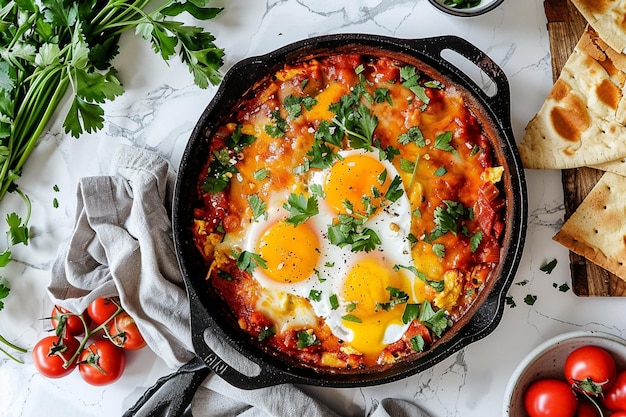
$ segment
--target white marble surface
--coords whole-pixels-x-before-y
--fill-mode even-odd
[[[70,234],[73,223],[76,182],[82,176],[107,174],[109,161],[116,144],[125,143],[156,150],[177,166],[191,130],[217,88],[198,89],[184,66],[176,61],[166,66],[143,41],[126,34],[121,41],[121,55],[116,59],[127,93],[106,106],[106,127],[97,134],[85,135],[77,140],[63,134],[59,119],[49,127],[26,166],[20,185],[33,201],[32,238],[29,246],[15,248],[15,262],[0,272],[11,284],[12,292],[0,314],[0,334],[30,349],[47,331],[48,323],[39,319],[49,315],[51,304],[45,292],[51,267],[59,242]],[[503,395],[509,376],[523,356],[547,338],[575,329],[600,330],[623,336],[626,304],[622,299],[578,298],[572,291],[560,292],[553,284],[570,283],[568,252],[550,239],[562,222],[564,211],[559,171],[527,171],[530,212],[526,248],[514,283],[528,281],[527,285],[513,285],[509,292],[517,307],[507,307],[500,323],[493,333],[418,375],[391,384],[359,389],[310,389],[344,416],[365,416],[378,400],[390,395],[415,401],[434,417],[485,417],[501,415]],[[346,32],[372,33],[413,39],[451,33],[465,38],[487,53],[508,75],[511,89],[513,130],[518,141],[528,120],[537,112],[552,84],[548,40],[542,0],[508,0],[496,10],[477,18],[457,18],[441,14],[424,0],[256,0],[223,0],[224,12],[207,25],[226,52],[225,70],[242,58],[267,52],[290,42],[317,35]],[[29,355],[24,355],[25,365],[17,365],[0,355],[0,415],[10,417],[112,416],[121,415],[155,380],[171,371],[148,349],[131,355],[124,378],[108,387],[87,386],[77,373],[54,381],[37,375]],[[21,209],[19,200],[10,195],[0,206],[2,214]],[[559,264],[550,276],[538,268],[555,257]],[[528,305],[523,301],[527,293],[538,296],[535,305]],[[59,199],[59,208],[53,208],[53,198]]]

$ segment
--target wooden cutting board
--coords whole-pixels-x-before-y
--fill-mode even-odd
[[[563,66],[578,42],[587,22],[569,0],[545,0],[544,5],[550,42],[552,60],[553,80],[557,79]],[[570,264],[573,292],[580,296],[626,296],[626,282],[575,253],[570,252]],[[566,220],[571,215],[593,187],[604,172],[590,168],[566,169],[562,171],[562,181],[564,194],[565,214]]]

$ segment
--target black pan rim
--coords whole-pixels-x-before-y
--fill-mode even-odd
[[[205,110],[193,131],[181,160],[175,191],[172,211],[175,248],[181,270],[190,295],[193,308],[208,310],[202,301],[202,295],[190,277],[190,261],[184,249],[189,247],[189,236],[185,237],[186,222],[181,207],[188,200],[185,188],[198,177],[185,179],[184,174],[188,172],[194,153],[207,128],[207,120],[229,91],[231,80],[238,80],[251,71],[268,71],[274,65],[280,65],[303,51],[333,49],[341,45],[351,44],[410,55],[430,66],[466,89],[488,115],[501,139],[502,152],[509,168],[511,193],[515,198],[510,211],[511,229],[507,234],[511,237],[502,252],[507,252],[500,269],[505,273],[499,278],[467,324],[455,334],[451,340],[436,344],[424,360],[401,363],[381,372],[347,374],[319,373],[310,369],[286,366],[260,352],[248,349],[245,345],[230,337],[228,341],[240,353],[258,363],[267,375],[263,380],[243,377],[232,377],[230,382],[244,388],[252,388],[286,382],[293,382],[332,387],[350,387],[374,385],[395,381],[418,373],[433,366],[464,347],[487,336],[497,327],[503,314],[506,293],[511,284],[520,261],[525,240],[527,216],[527,194],[523,169],[518,155],[510,125],[508,86],[501,85],[502,90],[496,100],[485,98],[477,86],[469,82],[457,68],[444,62],[438,62],[426,50],[431,45],[436,45],[435,50],[446,44],[466,45],[466,41],[454,36],[443,36],[419,39],[404,39],[357,33],[326,35],[295,42],[267,54],[242,60],[229,70],[216,94]],[[218,331],[221,325],[209,316],[209,322],[201,321],[201,328],[194,328],[194,315],[192,311],[192,332],[197,333],[208,325]],[[202,359],[208,364],[215,364],[216,358],[211,355]],[[203,343],[202,337],[196,337],[193,344]],[[482,314],[488,309],[490,314]]]

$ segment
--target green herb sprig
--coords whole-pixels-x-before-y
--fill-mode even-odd
[[[84,132],[93,133],[104,127],[104,112],[102,104],[123,94],[124,88],[111,61],[119,52],[119,40],[122,33],[131,31],[151,43],[152,49],[166,61],[176,55],[187,65],[195,83],[202,88],[218,84],[221,79],[224,51],[214,44],[214,36],[200,27],[188,25],[171,19],[186,12],[198,20],[211,20],[221,12],[221,8],[208,7],[209,0],[192,0],[180,3],[174,0],[155,2],[148,0],[90,0],[82,1],[54,0],[0,0],[0,202],[7,193],[16,191],[23,167],[55,112],[67,97],[70,102],[63,123],[64,131],[77,138]],[[14,212],[7,217],[13,243],[28,243],[28,235],[17,233],[27,231],[28,220],[22,223]],[[0,266],[5,266],[10,260],[10,251],[0,255]],[[9,293],[5,285],[0,293],[2,299]]]

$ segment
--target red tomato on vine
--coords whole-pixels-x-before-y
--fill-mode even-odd
[[[88,315],[77,315],[62,307],[55,305],[52,309],[50,318],[52,326],[56,331],[57,336],[80,336],[84,334],[86,324],[88,327],[90,320]],[[83,324],[83,320],[85,320],[85,325]]]
[[[82,351],[79,358],[78,367],[80,373],[82,377],[87,383],[98,386],[105,385],[115,382],[122,376],[125,366],[125,352],[111,343],[107,340],[99,340],[92,343]]]
[[[530,417],[573,417],[577,411],[578,405],[578,400],[571,386],[561,380],[548,378],[539,380],[531,384],[525,393],[524,400],[524,404],[526,411]]]
[[[564,373],[567,380],[576,390],[591,396],[598,396],[610,389],[615,380],[617,372],[617,367],[614,359],[608,351],[598,346],[587,345],[578,348],[571,352],[567,357],[564,366]]]
[[[78,350],[80,343],[75,337],[68,337],[65,338],[52,335],[42,338],[34,347],[32,351],[33,358],[33,362],[37,370],[43,375],[50,378],[59,378],[71,373],[76,366],[77,361],[70,362],[73,356]]]
[[[146,346],[146,343],[138,328],[136,323],[132,317],[126,312],[122,312],[113,319],[109,328],[109,335],[110,339],[116,346],[131,350],[137,350]]]

